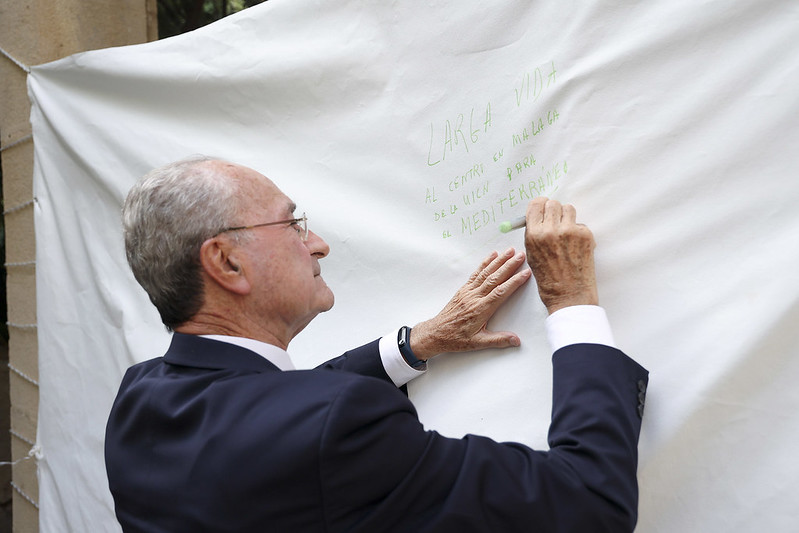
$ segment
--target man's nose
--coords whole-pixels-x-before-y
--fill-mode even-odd
[[[326,257],[330,251],[330,246],[319,236],[309,229],[308,233],[308,237],[305,243],[312,255],[316,255],[320,258]]]

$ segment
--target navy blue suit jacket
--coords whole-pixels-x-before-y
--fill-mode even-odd
[[[176,334],[166,355],[128,369],[108,421],[106,440],[106,467],[118,519],[126,532],[458,532],[620,532],[633,530],[637,516],[637,445],[647,372],[618,350],[598,345],[576,345],[560,349],[553,357],[553,414],[549,437],[550,451],[536,451],[518,443],[499,443],[477,435],[453,440],[423,428],[409,399],[391,383],[381,364],[376,340],[312,370],[282,371],[260,356],[244,348],[199,337]]]

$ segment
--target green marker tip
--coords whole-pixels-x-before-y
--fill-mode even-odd
[[[509,221],[502,222],[499,227],[500,231],[504,233],[508,233],[512,230],[525,227],[526,221],[525,216],[521,216]]]

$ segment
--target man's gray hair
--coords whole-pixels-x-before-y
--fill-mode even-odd
[[[222,161],[204,156],[196,156],[154,169],[142,177],[128,193],[122,212],[124,236],[127,259],[135,277],[160,313],[162,321],[170,331],[192,318],[203,305],[203,287],[200,262],[200,248],[204,241],[220,232],[232,222],[238,210],[237,181],[227,179],[208,162]]]

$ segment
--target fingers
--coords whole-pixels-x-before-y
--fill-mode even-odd
[[[469,287],[483,296],[489,295],[493,291],[497,291],[500,295],[504,292],[509,290],[512,292],[530,276],[520,271],[521,276],[514,276],[525,259],[525,253],[517,253],[511,248],[501,254],[494,253],[481,263],[481,267],[470,279]],[[514,282],[507,285],[510,280]]]
[[[470,283],[475,283],[482,284],[484,280],[490,273],[486,274],[486,271],[499,254],[495,251],[483,260],[481,264],[476,271],[473,272],[468,281]]]
[[[497,310],[514,292],[532,277],[532,273],[529,269],[519,270],[525,262],[525,253],[518,253],[512,248],[501,254],[493,253],[483,260],[479,268],[435,317],[414,327],[414,337],[412,348],[419,358],[425,359],[442,352],[466,351],[494,347],[518,346],[520,342],[518,336],[509,332],[491,332],[486,329],[486,325]]]
[[[544,226],[551,229],[557,227],[561,222],[563,211],[562,205],[558,202],[554,200],[548,200],[544,207]]]
[[[576,224],[576,210],[573,205],[566,204],[568,205],[563,205],[562,212],[562,222],[569,224]]]
[[[486,322],[492,316],[501,305],[525,283],[532,277],[532,271],[529,269],[524,269],[510,277],[508,280],[493,288],[482,297],[483,301],[483,314],[487,315]],[[520,263],[524,261],[524,256],[521,256]]]
[[[535,274],[541,299],[551,313],[563,306],[596,303],[596,284],[593,265],[593,237],[587,227],[576,224],[576,208],[540,196],[528,204],[526,218],[525,252],[517,253],[513,247],[502,253],[494,252],[485,258],[467,281],[435,317],[414,327],[412,348],[419,358],[426,359],[438,353],[519,346],[521,341],[515,333],[504,331],[495,332],[487,330],[487,324],[502,304]],[[521,269],[526,257],[531,269]]]
[[[492,332],[485,329],[485,325],[504,302],[532,277],[531,269],[518,270],[524,263],[526,257],[524,253],[515,253],[512,248],[491,263],[490,267],[499,265],[495,272],[486,278],[481,286],[474,290],[476,310],[475,317],[482,326],[480,333],[474,337],[474,349],[497,347],[518,346],[520,341],[516,335],[510,332]]]
[[[594,271],[593,252],[595,245],[592,233],[587,227],[576,222],[576,209],[570,205],[562,205],[557,201],[538,197],[528,205],[528,223],[525,236],[525,244],[528,262],[536,280],[540,296],[550,313],[570,305],[597,304],[596,280]]]
[[[470,277],[470,281],[474,287],[478,287],[484,285],[487,279],[501,268],[508,260],[512,258],[515,252],[512,247],[501,254],[494,252],[485,259],[483,261],[477,271]]]
[[[572,205],[568,204],[563,205],[559,202],[545,197],[538,197],[528,203],[526,218],[528,227],[543,224],[546,226],[553,227],[561,223],[572,224],[576,224],[576,210]]]
[[[528,227],[542,223],[544,219],[544,211],[545,205],[548,199],[545,197],[538,197],[529,202],[526,214],[526,222]]]

